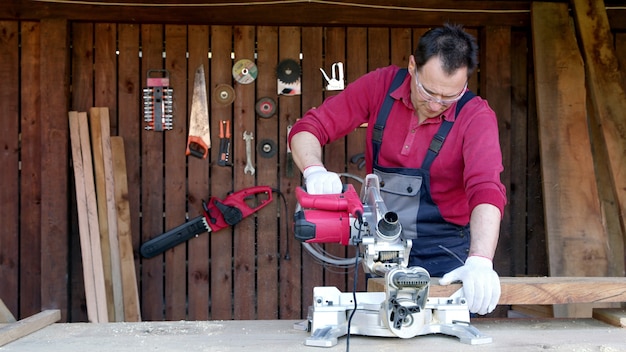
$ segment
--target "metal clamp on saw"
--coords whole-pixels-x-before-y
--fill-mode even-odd
[[[361,262],[366,273],[385,277],[385,292],[341,292],[335,287],[315,287],[313,291],[313,304],[309,308],[307,321],[299,323],[293,327],[311,332],[311,336],[304,343],[309,346],[330,347],[336,345],[339,337],[349,334],[372,336],[410,338],[420,335],[439,333],[458,337],[462,343],[473,344],[491,343],[493,339],[482,334],[470,324],[469,309],[461,289],[449,297],[429,297],[430,277],[428,271],[420,267],[408,267],[409,256],[413,240],[402,238],[402,228],[396,213],[388,210],[381,196],[378,176],[369,173],[365,178],[359,197],[351,184],[344,185],[342,194],[322,195],[311,195],[301,188],[296,189],[297,204],[294,228],[296,237],[318,260],[324,257],[315,246],[321,243],[336,243],[359,246],[359,258],[354,258]],[[329,263],[336,264],[338,260],[328,258]]]

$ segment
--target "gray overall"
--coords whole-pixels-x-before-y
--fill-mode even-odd
[[[385,167],[378,165],[378,156],[382,143],[383,131],[394,101],[390,94],[403,82],[408,69],[401,69],[397,73],[378,114],[376,123],[373,130],[372,144],[373,150],[373,172],[380,178],[381,194],[388,209],[397,213],[403,228],[403,238],[414,240],[408,265],[424,267],[434,277],[440,277],[463,264],[469,252],[470,238],[469,224],[461,226],[447,222],[442,216],[437,205],[432,201],[430,183],[430,168],[454,123],[444,120],[438,131],[432,140],[427,154],[420,168]],[[464,104],[476,95],[468,91],[457,104],[456,109],[457,118]]]

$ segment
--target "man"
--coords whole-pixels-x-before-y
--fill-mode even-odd
[[[367,172],[376,174],[380,177],[382,195],[389,210],[398,213],[403,229],[403,237],[414,240],[409,265],[424,267],[434,277],[441,277],[440,284],[462,281],[470,312],[484,315],[494,310],[500,295],[500,283],[492,263],[498,240],[500,223],[506,201],[505,188],[499,179],[503,168],[495,113],[484,100],[467,90],[468,79],[477,66],[477,46],[473,37],[456,24],[430,30],[423,35],[414,54],[410,56],[407,70],[393,65],[370,72],[349,85],[339,94],[326,100],[322,105],[309,111],[292,128],[289,141],[295,163],[302,170],[308,192],[314,194],[340,193],[343,185],[337,174],[326,170],[322,161],[322,146],[347,134],[367,122],[366,164]]]

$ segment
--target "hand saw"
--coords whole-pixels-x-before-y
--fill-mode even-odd
[[[253,186],[236,192],[229,195],[222,200],[215,197],[211,197],[208,203],[203,201],[203,214],[160,235],[142,244],[140,248],[141,255],[146,258],[151,258],[161,253],[205,232],[209,232],[217,231],[226,227],[236,225],[244,218],[266,206],[273,200],[271,187],[267,186]],[[248,205],[249,202],[256,204]]]
[[[195,75],[191,110],[190,117],[189,133],[186,154],[187,156],[191,155],[200,158],[206,158],[208,154],[208,150],[211,146],[209,125],[209,118],[207,100],[207,96],[204,69],[202,64],[196,70]]]

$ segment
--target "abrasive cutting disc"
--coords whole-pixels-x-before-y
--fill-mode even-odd
[[[257,147],[257,150],[260,156],[266,158],[270,158],[276,155],[278,149],[275,142],[269,139],[265,139],[260,141]]]
[[[257,66],[251,60],[247,59],[242,59],[237,61],[234,65],[232,69],[232,73],[233,77],[238,83],[245,84],[250,84],[256,79],[258,72]]]
[[[293,83],[299,80],[301,73],[301,68],[299,64],[295,60],[291,59],[285,59],[278,64],[277,69],[277,78],[281,81],[285,83]]]
[[[230,85],[224,84],[219,84],[214,90],[213,95],[214,101],[221,104],[227,105],[232,103],[235,99],[235,93],[234,89]]]
[[[276,112],[276,102],[272,99],[268,97],[263,97],[257,101],[255,108],[256,112],[260,117],[267,118],[272,117]]]

